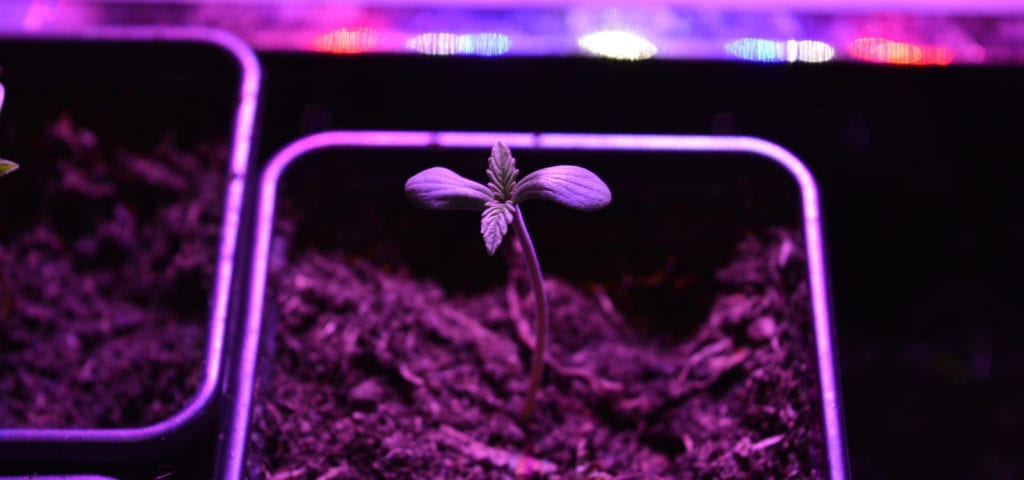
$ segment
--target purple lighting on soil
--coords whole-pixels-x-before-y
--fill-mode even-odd
[[[831,331],[817,186],[810,172],[796,156],[776,144],[754,137],[720,136],[580,134],[505,132],[341,131],[333,131],[316,134],[297,140],[283,149],[270,160],[262,176],[249,293],[249,308],[239,378],[250,378],[254,374],[258,353],[277,185],[282,173],[293,161],[310,152],[326,148],[349,147],[370,147],[385,148],[410,147],[490,148],[497,137],[519,148],[534,149],[618,150],[623,151],[659,151],[689,153],[733,152],[757,155],[779,164],[795,177],[801,193],[815,334],[830,478],[834,480],[844,480],[846,475]],[[243,418],[244,431],[233,431],[231,442],[246,442],[249,419]],[[248,404],[253,392],[243,388],[238,388],[244,404]],[[232,459],[231,472],[241,472],[241,459]]]

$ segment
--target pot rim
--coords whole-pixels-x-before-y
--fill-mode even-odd
[[[247,44],[229,32],[205,27],[91,27],[72,31],[14,32],[0,30],[0,41],[46,42],[50,41],[149,44],[199,43],[218,49],[232,57],[240,70],[238,97],[232,122],[232,141],[226,182],[215,278],[205,354],[204,376],[196,391],[182,409],[164,420],[146,426],[121,428],[0,428],[0,450],[15,455],[21,461],[35,454],[63,459],[74,454],[57,447],[72,444],[89,444],[88,461],[105,457],[116,458],[111,451],[105,454],[100,445],[116,448],[148,443],[166,444],[170,438],[181,436],[181,432],[195,429],[212,411],[222,383],[226,329],[231,308],[231,286],[236,275],[234,260],[241,233],[240,227],[246,175],[252,148],[254,128],[262,73],[256,54]]]

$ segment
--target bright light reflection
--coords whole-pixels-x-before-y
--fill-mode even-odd
[[[728,43],[724,46],[727,52],[739,58],[752,61],[765,62],[802,62],[817,63],[829,61],[835,57],[835,49],[825,42],[814,40],[795,40],[779,41],[760,38],[743,38]]]
[[[950,65],[953,60],[952,52],[944,46],[921,45],[904,42],[899,42],[880,37],[864,37],[853,41],[849,47],[849,53],[856,59],[870,62],[900,65]]]
[[[578,41],[580,47],[593,54],[620,60],[640,60],[653,57],[657,52],[657,48],[652,42],[634,33],[622,31],[601,31],[581,37]]]
[[[509,49],[510,42],[506,35],[495,33],[455,34],[450,33],[425,33],[409,39],[406,43],[406,47],[421,53],[431,55],[464,55],[497,56],[506,53]]]
[[[785,60],[785,48],[782,42],[772,40],[757,38],[744,38],[730,42],[725,45],[725,50],[729,53],[739,58],[747,60],[762,62],[779,62]]]
[[[36,31],[41,29],[44,24],[52,18],[54,11],[49,3],[53,2],[46,2],[38,0],[33,0],[29,6],[22,23],[23,29],[27,31]]]
[[[835,50],[832,46],[825,42],[816,40],[801,40],[795,42],[796,60],[803,62],[814,63],[826,62],[834,58],[835,54]],[[794,42],[792,39],[790,42]]]
[[[339,54],[352,54],[366,52],[374,49],[377,43],[377,32],[370,28],[361,27],[363,28],[341,28],[320,36],[314,40],[314,49],[317,51]]]

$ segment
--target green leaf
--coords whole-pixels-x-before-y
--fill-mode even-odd
[[[510,202],[502,202],[490,201],[481,216],[481,232],[489,255],[494,255],[501,243],[508,229],[508,225],[513,221],[515,206]]]
[[[18,164],[8,160],[0,159],[0,177],[4,176],[11,173],[19,168]]]
[[[542,169],[532,172],[519,181],[512,198],[513,202],[517,204],[530,199],[546,199],[577,210],[590,211],[601,209],[611,203],[611,193],[608,187],[596,174],[582,167],[567,165],[560,165]]]
[[[449,169],[441,167],[433,167],[420,172],[408,179],[405,185],[405,191],[407,196],[413,204],[421,208],[434,209],[451,209],[481,211],[485,209],[485,204],[492,199],[492,194],[484,185],[461,176]]]

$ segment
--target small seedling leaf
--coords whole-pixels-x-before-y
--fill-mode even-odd
[[[488,202],[487,206],[481,216],[481,233],[483,237],[488,254],[493,256],[500,245],[508,229],[508,225],[514,220],[514,212],[515,206],[508,202]]]
[[[19,168],[18,164],[8,160],[0,159],[0,177],[4,176],[11,173]]]
[[[488,165],[487,174],[490,181],[488,187],[497,199],[504,201],[509,200],[515,186],[519,171],[516,167],[514,158],[510,150],[504,143],[498,142],[492,148],[491,155],[488,160]]]
[[[492,194],[484,185],[461,176],[449,169],[441,167],[434,167],[423,171],[408,179],[405,185],[405,192],[410,201],[418,207],[428,209],[461,210],[484,211],[486,203],[492,199]]]
[[[582,167],[567,165],[561,165],[537,170],[527,175],[520,180],[513,196],[513,202],[517,204],[530,199],[546,199],[577,210],[588,211],[598,210],[608,205],[611,201],[611,194],[609,188],[596,174]]]

